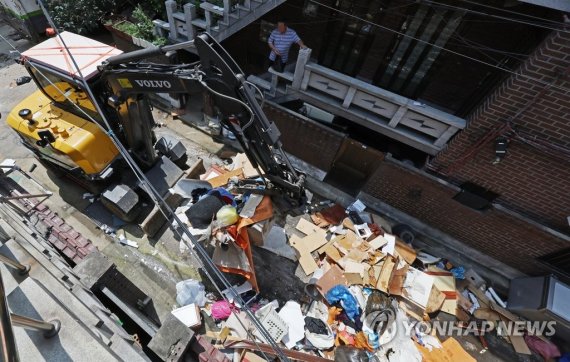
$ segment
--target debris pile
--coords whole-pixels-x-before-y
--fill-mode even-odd
[[[246,281],[232,290],[225,290],[218,296],[208,293],[205,301],[203,288],[191,283],[195,297],[187,298],[173,313],[188,325],[204,327],[196,310],[201,309],[203,318],[210,320],[205,334],[219,350],[242,350],[242,361],[254,361],[262,354],[275,354],[268,340],[259,332],[238,301],[243,301],[288,358],[304,361],[334,360],[339,361],[407,361],[474,360],[451,335],[472,336],[480,340],[479,353],[484,353],[489,347],[486,339],[489,333],[521,319],[506,309],[506,304],[474,270],[468,270],[413,247],[414,235],[411,229],[403,225],[390,227],[380,216],[365,212],[366,206],[358,200],[347,208],[331,203],[314,203],[321,206],[320,210],[300,217],[294,226],[295,231],[286,235],[283,227],[274,224],[272,198],[260,194],[264,184],[261,180],[245,190],[239,186],[239,179],[255,177],[257,171],[239,154],[232,170],[213,166],[202,174],[201,180],[184,180],[176,186],[188,201],[175,211],[200,241],[213,247],[213,259],[221,271],[242,275]],[[279,255],[297,261],[307,280],[302,300],[266,300],[257,284],[251,246],[264,247]],[[518,353],[531,354],[530,347],[539,345],[535,339],[552,348],[551,342],[529,329],[521,333],[499,333]],[[443,328],[430,328],[435,320],[446,321]]]

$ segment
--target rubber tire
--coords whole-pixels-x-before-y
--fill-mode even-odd
[[[415,233],[413,229],[409,226],[405,224],[398,224],[392,227],[392,233],[396,235],[403,241],[408,244],[412,244],[415,239]]]

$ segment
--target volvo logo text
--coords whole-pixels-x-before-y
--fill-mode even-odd
[[[156,88],[170,88],[172,87],[170,82],[165,80],[164,81],[154,80],[135,80],[136,84],[141,87]]]

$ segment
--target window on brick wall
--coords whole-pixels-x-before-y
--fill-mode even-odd
[[[567,277],[570,278],[570,247],[565,249],[536,258],[538,261],[546,265],[550,269]]]
[[[492,203],[499,195],[485,188],[475,184],[471,182],[467,182],[461,185],[461,191],[453,197],[453,199],[464,205],[476,210],[481,211],[489,209],[492,205]]]

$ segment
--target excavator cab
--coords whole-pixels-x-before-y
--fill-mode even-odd
[[[93,103],[83,88],[73,63],[60,40],[53,37],[23,52],[19,61],[26,69],[39,89],[33,93],[16,106],[8,115],[7,122],[19,135],[24,145],[41,159],[53,164],[78,178],[82,178],[92,181],[107,179],[113,174],[112,165],[120,154],[112,141],[98,125],[93,123],[90,119],[98,120],[99,116]],[[94,84],[98,77],[97,64],[109,57],[123,52],[101,43],[65,31],[65,41],[74,54],[84,77]]]

